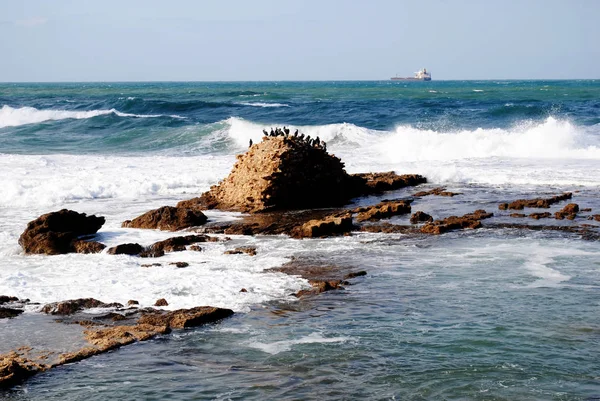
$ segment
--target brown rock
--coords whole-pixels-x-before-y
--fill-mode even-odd
[[[591,212],[592,210],[592,208],[583,208],[578,211],[582,212]]]
[[[73,248],[76,253],[88,254],[101,252],[107,246],[97,241],[89,241],[77,240],[73,242]]]
[[[23,248],[26,253],[55,255],[73,252],[74,250],[72,243],[79,236],[94,234],[101,228],[105,221],[104,217],[88,216],[84,213],[79,213],[65,209],[45,214],[34,220],[28,223],[27,227],[21,235],[19,239],[19,243]]]
[[[23,310],[19,309],[0,307],[0,319],[7,318],[13,318],[23,313]]]
[[[240,254],[245,253],[251,256],[255,256],[257,254],[256,251],[256,247],[238,247],[232,250],[225,251],[224,254]]]
[[[310,284],[312,288],[308,290],[302,290],[295,294],[298,298],[299,297],[310,295],[315,295],[327,291],[339,289],[343,289],[343,285],[348,284],[344,281],[340,280],[309,280],[309,284]]]
[[[432,222],[434,218],[430,215],[421,211],[416,211],[411,217],[410,222],[413,224],[417,224],[423,222]]]
[[[292,230],[291,235],[294,238],[319,237],[333,235],[337,235],[349,232],[354,228],[351,215],[338,216],[329,216],[319,220],[311,220],[302,225]]]
[[[140,244],[134,243],[128,243],[124,244],[121,244],[114,247],[109,248],[107,252],[108,254],[115,255],[123,254],[130,255],[137,255],[141,253],[144,249]]]
[[[522,213],[514,213],[510,214],[510,217],[517,218],[523,218],[527,217],[527,215]]]
[[[417,228],[407,225],[401,225],[386,223],[379,223],[381,224],[364,225],[360,227],[360,231],[364,232],[379,233],[393,234],[394,233],[417,233],[419,232]]]
[[[344,278],[344,280],[346,280],[367,275],[367,272],[363,270],[362,271],[352,272],[347,274]]]
[[[449,231],[470,228],[468,229],[473,229],[481,227],[480,219],[485,219],[493,216],[494,215],[483,210],[476,210],[475,212],[467,214],[461,217],[451,216],[442,220],[437,220],[431,223],[428,223],[421,227],[420,232],[427,234],[431,234],[438,235]]]
[[[139,305],[139,302],[136,300],[129,300],[127,303],[127,305],[131,306],[134,305]]]
[[[421,191],[414,194],[412,195],[415,197],[422,197],[432,195],[451,197],[456,196],[454,195],[459,195],[462,193],[457,193],[446,191],[444,187],[439,187],[428,191]]]
[[[160,298],[155,302],[154,306],[168,306],[168,303],[165,298]]]
[[[150,249],[156,252],[162,251],[165,252],[171,252],[182,251],[186,250],[186,245],[197,243],[206,242],[214,242],[218,241],[218,238],[207,236],[209,235],[188,235],[186,236],[182,236],[170,238],[166,240],[157,242],[150,246]]]
[[[356,219],[360,222],[370,220],[377,220],[403,214],[407,214],[411,212],[410,201],[404,201],[384,201],[376,205],[356,210],[357,214]]]
[[[593,215],[589,217],[588,218],[588,219],[598,221],[600,221],[600,214],[597,214]]]
[[[242,293],[246,293],[249,291],[245,288],[243,288],[239,291]]]
[[[365,173],[353,174],[355,188],[353,196],[361,196],[381,193],[386,191],[395,190],[410,186],[414,186],[425,183],[427,182],[426,178],[420,175],[413,174],[405,175],[399,175],[392,171],[393,172],[371,173]]]
[[[565,206],[559,211],[555,213],[555,218],[561,220],[565,219],[574,220],[576,216],[579,211],[579,206],[575,203],[570,203]]]
[[[108,308],[121,307],[124,305],[117,303],[111,303],[107,304],[92,298],[83,298],[81,299],[77,299],[51,303],[44,306],[41,311],[47,314],[58,315],[70,315],[84,309],[95,308]]]
[[[193,245],[189,247],[190,252],[191,251],[195,251],[198,252],[202,251],[202,248],[199,246],[197,245]]]
[[[164,313],[159,311],[142,315],[138,321],[138,324],[147,324],[153,326],[164,326],[172,328],[180,328],[193,327],[208,323],[214,322],[233,315],[233,310],[206,306],[188,309],[182,309]]]
[[[552,216],[551,213],[547,212],[543,212],[539,213],[533,213],[529,215],[530,218],[538,220],[544,218],[548,218]]]
[[[162,265],[159,263],[153,263],[151,264],[141,264],[141,267],[158,267]]]
[[[522,199],[514,201],[509,204],[504,203],[499,206],[499,209],[504,210],[509,209],[518,210],[522,210],[526,207],[535,208],[549,208],[551,204],[557,203],[564,200],[572,198],[572,193],[564,193],[564,194],[555,196],[548,198],[537,198],[528,200],[526,199]]]
[[[9,354],[0,355],[0,388],[7,388],[20,383],[29,377],[40,371],[47,369],[47,367],[28,360],[13,352]]]
[[[123,222],[122,227],[133,228],[158,229],[168,231],[178,231],[186,228],[203,225],[207,220],[205,215],[199,210],[166,206],[152,210],[134,219]]]
[[[189,266],[189,263],[185,262],[172,262],[168,264],[171,265],[173,265],[177,267],[178,268],[184,268]],[[156,305],[159,306],[163,306],[161,305]]]
[[[154,250],[151,248],[145,248],[140,252],[138,256],[142,258],[154,258],[161,257],[165,255],[165,252],[162,250]]]

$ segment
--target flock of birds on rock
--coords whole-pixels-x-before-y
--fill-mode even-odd
[[[271,128],[270,132],[263,129],[264,135],[268,137],[275,137],[282,136],[296,139],[297,140],[306,142],[309,146],[320,149],[326,151],[326,143],[320,140],[318,136],[314,139],[309,136],[311,135],[306,136],[306,138],[304,134],[299,134],[299,132],[296,128],[294,134],[290,134],[290,129],[285,127],[282,128],[276,127],[275,129]],[[250,138],[249,145],[251,147],[253,143]]]

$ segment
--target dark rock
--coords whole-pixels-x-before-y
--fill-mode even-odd
[[[123,222],[122,227],[133,228],[158,229],[168,231],[178,231],[187,228],[201,225],[207,222],[207,217],[201,211],[194,209],[181,208],[168,206],[165,206],[158,209],[152,210],[134,219]]]
[[[142,258],[156,258],[161,257],[165,255],[165,252],[162,250],[154,250],[151,248],[146,248],[141,251],[138,256]]]
[[[5,355],[0,355],[0,388],[8,388],[18,384],[36,373],[47,369],[47,367],[28,360],[13,352]]]
[[[356,209],[355,211],[357,214],[356,219],[360,222],[370,220],[377,220],[391,217],[396,215],[407,214],[411,212],[410,201],[405,201],[401,200],[399,201],[383,201],[376,205],[368,207]]]
[[[158,299],[155,303],[154,306],[168,306],[168,303],[165,298],[160,298],[162,299]]]
[[[600,221],[600,214],[594,214],[596,215],[589,216],[588,219],[591,220]]]
[[[445,188],[440,187],[427,191],[421,191],[414,194],[412,195],[415,197],[422,197],[432,195],[451,197],[458,195],[461,195],[461,193],[457,193],[446,191]]]
[[[162,265],[159,263],[153,263],[151,264],[141,264],[141,267],[158,267]]]
[[[510,209],[517,210],[522,210],[526,207],[535,208],[549,208],[553,204],[565,200],[572,198],[572,193],[564,193],[564,194],[555,196],[548,198],[537,198],[528,200],[526,199],[522,199],[514,201],[508,204],[506,203],[500,204],[499,209],[502,210]]]
[[[185,236],[182,236],[170,238],[166,240],[155,243],[148,248],[154,251],[173,252],[186,250],[186,245],[197,243],[208,242],[217,242],[218,238],[207,236],[209,235],[189,235]]]
[[[257,254],[256,251],[256,247],[237,247],[236,249],[230,250],[225,251],[224,254],[240,254],[245,253],[251,256],[255,256]]]
[[[383,223],[377,224],[364,225],[360,227],[360,231],[364,232],[379,233],[393,234],[394,233],[417,233],[420,231],[416,228],[411,226],[405,225],[399,225],[387,223]]]
[[[129,300],[127,303],[127,305],[131,306],[132,305],[139,305],[139,302],[136,300]]]
[[[578,205],[574,203],[570,203],[563,207],[560,211],[556,212],[555,213],[555,218],[561,220],[565,219],[574,220],[576,216],[579,211],[579,207]]]
[[[417,224],[423,222],[432,222],[434,218],[430,215],[421,211],[416,211],[411,217],[410,222],[413,224]]]
[[[355,227],[352,223],[352,217],[349,215],[337,216],[329,216],[319,220],[311,220],[300,226],[292,230],[291,235],[294,239],[295,238],[320,237],[343,234],[351,231]]]
[[[191,245],[189,248],[190,251],[194,251],[198,252],[202,251],[202,248],[200,246],[196,245]]]
[[[517,218],[523,218],[527,217],[527,215],[522,213],[514,213],[510,214],[510,217]]]
[[[124,244],[121,244],[114,247],[109,248],[107,252],[108,254],[115,255],[125,254],[128,255],[137,255],[141,253],[144,249],[140,244],[134,243],[128,243]]]
[[[0,295],[0,305],[7,303],[16,302],[20,300],[16,297],[10,296]]]
[[[79,213],[65,209],[45,214],[34,220],[28,223],[27,227],[21,235],[19,239],[19,243],[23,248],[26,253],[55,255],[68,253],[74,251],[72,242],[80,236],[94,234],[101,228],[105,221],[104,217],[88,216],[84,213]]]
[[[89,254],[102,252],[101,251],[106,248],[106,245],[96,241],[89,241],[77,240],[73,242],[73,248],[76,253]]]
[[[172,262],[168,264],[171,265],[173,265],[177,267],[178,268],[184,268],[189,266],[189,263],[185,262]],[[156,306],[160,306],[162,305],[158,305]]]
[[[387,191],[400,189],[406,187],[419,185],[427,182],[426,178],[420,175],[413,174],[405,175],[399,175],[394,172],[383,172],[381,173],[365,173],[353,174],[355,188],[354,189],[354,196],[362,196],[381,193]]]
[[[119,303],[104,303],[101,301],[91,298],[83,298],[81,299],[77,299],[51,303],[44,306],[41,311],[47,314],[58,315],[70,315],[84,309],[95,308],[114,308],[123,307],[123,305]]]
[[[591,212],[592,210],[592,208],[583,208],[578,211],[582,212]]]
[[[23,313],[23,310],[19,309],[0,307],[0,319],[7,318],[12,318],[17,316],[22,313]]]
[[[301,297],[309,295],[315,295],[327,291],[339,289],[343,289],[343,285],[349,284],[341,280],[309,280],[309,284],[310,284],[312,288],[307,290],[302,290],[295,294],[297,297]]]
[[[352,272],[348,274],[344,277],[344,280],[346,280],[367,275],[367,272],[363,270],[362,271]]]
[[[172,328],[180,328],[193,327],[217,321],[233,315],[233,310],[206,306],[187,309],[182,309],[164,313],[160,311],[156,311],[152,313],[145,314],[138,320],[138,324],[145,324],[155,326],[166,326]]]
[[[242,288],[240,291],[241,293],[245,293],[249,291],[245,288]]]

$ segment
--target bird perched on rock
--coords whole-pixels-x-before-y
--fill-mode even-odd
[[[309,136],[311,135],[308,135],[305,140],[306,142],[310,144],[311,137]]]
[[[251,138],[249,141],[249,149],[253,144],[253,142]]]
[[[270,135],[269,134],[264,128],[263,130],[263,134],[266,136]]]
[[[275,136],[275,133],[272,127],[271,129],[269,137],[270,135],[271,137]]]
[[[326,152],[327,151],[326,146],[326,142],[322,141],[324,142],[321,142],[321,145],[322,149]]]
[[[294,134],[294,137],[298,137],[298,134],[299,132],[297,128]]]
[[[317,136],[315,140],[314,141],[315,146],[319,147],[321,142],[319,137]]]
[[[286,128],[285,125],[283,129],[285,133],[285,136],[288,136],[290,132],[289,128]]]

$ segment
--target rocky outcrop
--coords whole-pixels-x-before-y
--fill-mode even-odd
[[[397,215],[407,214],[411,212],[410,201],[401,200],[397,201],[390,201],[386,200],[381,202],[377,205],[355,209],[356,217],[357,221],[361,222],[371,220],[378,220],[388,218]]]
[[[249,247],[238,247],[232,250],[228,250],[223,253],[226,254],[243,254],[243,253],[247,254],[251,256],[256,256],[256,247],[252,247],[248,246]]]
[[[291,231],[290,236],[294,238],[310,238],[344,234],[351,231],[354,227],[352,220],[352,216],[349,214],[339,216],[335,215],[316,220],[311,220],[295,228]]]
[[[417,211],[411,216],[410,221],[412,224],[416,224],[426,222],[431,222],[434,220],[432,216],[428,214],[421,211]]]
[[[80,298],[82,299],[77,299],[47,304],[40,310],[44,313],[54,315],[71,315],[84,309],[97,308],[110,308],[123,307],[123,305],[119,303],[107,303],[91,298]]]
[[[29,377],[48,368],[46,366],[33,362],[13,352],[5,355],[0,355],[0,388],[7,388],[17,384],[23,381]]]
[[[154,306],[158,306],[160,307],[164,306],[168,306],[168,303],[166,299],[164,298],[160,298],[155,302]]]
[[[411,186],[422,184],[427,182],[426,178],[420,175],[415,174],[399,175],[394,172],[382,172],[380,173],[365,173],[353,174],[354,181],[353,196],[362,196],[381,193],[388,191],[395,190]]]
[[[528,216],[531,218],[537,220],[544,218],[549,218],[553,215],[551,213],[547,212],[542,212],[538,213],[532,213]]]
[[[0,305],[7,304],[5,303],[10,303],[19,301],[19,299],[17,297],[11,296],[0,295]]]
[[[105,217],[88,216],[84,213],[79,213],[71,210],[64,209],[46,214],[28,223],[27,227],[21,235],[19,239],[19,243],[23,248],[25,253],[54,255],[75,252],[74,241],[81,236],[94,234],[101,228],[105,221]]]
[[[421,191],[413,194],[414,197],[422,197],[432,195],[441,196],[452,197],[458,195],[460,195],[460,193],[456,193],[447,191],[442,187],[438,187],[428,191]]]
[[[183,309],[167,312],[156,311],[152,313],[143,314],[138,321],[138,324],[145,324],[153,326],[164,326],[172,328],[182,328],[193,327],[217,321],[233,315],[233,311],[229,309],[205,306],[188,309]]]
[[[421,233],[438,235],[449,231],[463,229],[473,229],[481,227],[481,222],[480,220],[488,218],[494,215],[483,210],[476,210],[476,211],[460,217],[454,216],[428,223],[421,227]]]
[[[128,220],[122,223],[122,227],[129,228],[156,229],[167,231],[178,231],[187,228],[203,225],[207,221],[207,217],[199,210],[180,207],[165,206],[148,212],[132,220]]]
[[[565,219],[565,218],[569,220],[574,220],[576,216],[579,211],[579,207],[578,204],[572,203],[570,203],[562,208],[559,212],[555,212],[555,218],[561,220]]]
[[[549,208],[553,204],[565,200],[572,198],[572,193],[564,193],[564,194],[555,196],[548,198],[522,199],[514,201],[510,203],[503,203],[499,205],[499,210],[505,210],[509,209],[514,210],[522,210],[526,207],[533,208]]]
[[[127,244],[122,244],[112,247],[108,249],[107,253],[113,255],[139,255],[145,248],[139,244],[135,243],[125,243]]]
[[[307,142],[294,137],[280,136],[276,137],[264,137],[262,142],[254,145],[244,155],[238,155],[238,160],[229,176],[200,197],[200,202],[210,208],[248,212],[259,212],[269,210],[303,209],[344,205],[351,195],[354,180],[344,171],[344,165],[339,158],[329,154],[321,147],[312,146]]]

